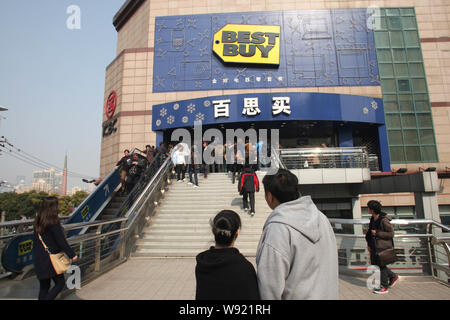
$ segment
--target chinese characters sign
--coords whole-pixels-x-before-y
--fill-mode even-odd
[[[153,106],[153,118],[152,129],[156,131],[174,128],[194,126],[195,121],[200,121],[204,124],[220,124],[241,122],[270,121],[302,120],[362,122],[384,125],[384,113],[381,99],[360,96],[319,93],[291,93],[253,93],[202,98],[172,102]]]

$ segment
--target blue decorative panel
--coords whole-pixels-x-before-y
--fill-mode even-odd
[[[366,28],[366,22],[369,16],[364,9],[338,9],[332,10],[288,11],[209,14],[200,15],[156,17],[153,92],[160,92],[206,90],[264,88],[343,86],[366,86],[379,85],[379,78],[373,31]],[[214,34],[228,24],[281,25],[280,65],[276,67],[256,67],[252,65],[226,65],[213,53],[212,46]]]
[[[153,106],[152,127],[154,131],[184,127],[193,127],[195,121],[202,121],[203,125],[243,122],[300,120],[319,121],[339,121],[372,123],[384,126],[385,122],[382,99],[351,95],[316,93],[256,93],[208,97],[172,102]]]

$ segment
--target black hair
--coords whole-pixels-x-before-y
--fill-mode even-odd
[[[241,227],[241,220],[238,214],[231,210],[222,210],[217,214],[211,222],[212,229],[215,239],[217,245],[225,246],[229,246],[233,241],[235,239],[236,233]]]
[[[269,192],[281,203],[283,203],[295,200],[299,198],[300,194],[298,190],[298,178],[294,174],[289,171],[285,169],[280,168],[276,174],[271,175],[267,175],[263,178],[263,182],[264,188],[266,193]]]
[[[37,233],[42,234],[46,232],[50,226],[55,225],[59,225],[60,221],[58,215],[58,204],[59,202],[57,197],[51,196],[44,199],[40,205],[40,206],[34,221],[34,227]]]
[[[376,200],[370,200],[367,204],[368,208],[374,211],[376,215],[377,214],[381,214],[381,212],[382,206],[380,202]]]
[[[126,150],[125,148],[124,153],[126,152],[130,153],[130,152],[127,148]]]

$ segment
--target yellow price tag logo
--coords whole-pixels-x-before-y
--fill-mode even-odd
[[[226,63],[261,64],[279,65],[280,55],[280,26],[249,25],[227,24],[214,35],[213,51]]]
[[[33,242],[32,240],[29,240],[21,242],[18,245],[18,256],[22,256],[27,254],[31,252],[33,248]]]

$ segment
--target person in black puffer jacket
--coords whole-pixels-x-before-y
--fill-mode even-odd
[[[238,235],[241,225],[241,221],[239,216],[236,212],[229,210],[223,210],[217,214],[211,223],[216,245],[205,251],[197,255],[196,259],[197,263],[195,270],[196,282],[196,300],[259,300],[260,296],[258,288],[256,272],[254,266],[233,246]]]

